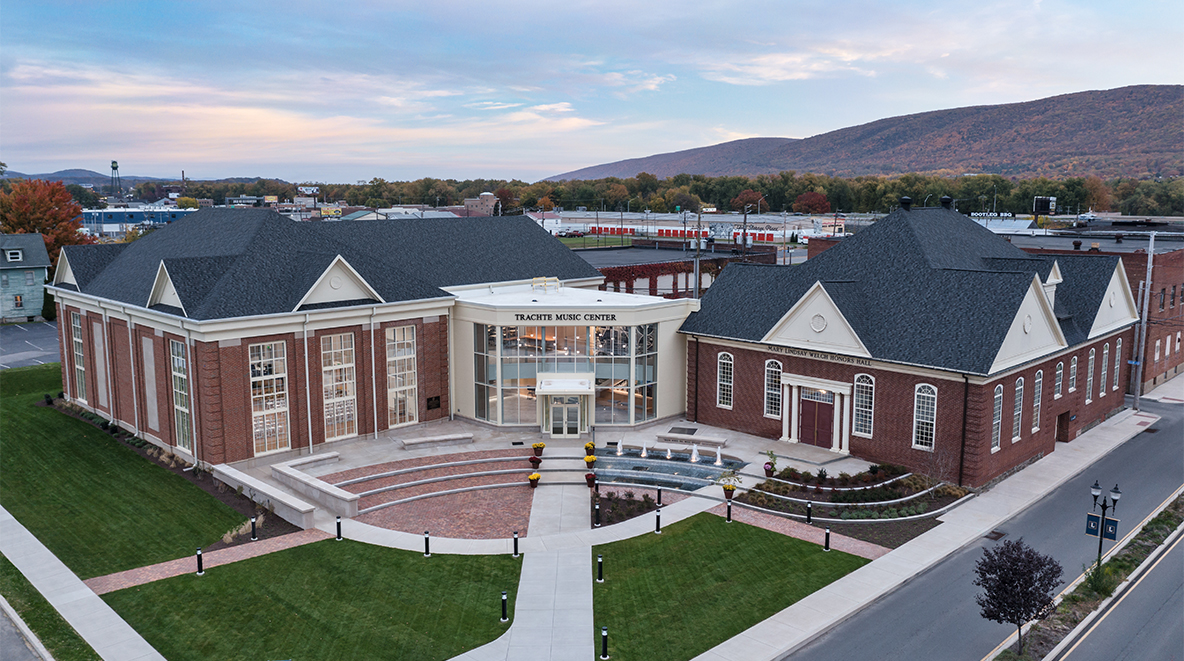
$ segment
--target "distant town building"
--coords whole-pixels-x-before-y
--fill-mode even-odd
[[[487,192],[483,192],[476,198],[468,198],[464,199],[463,203],[465,215],[474,216],[491,216],[498,215],[499,200],[493,193]]]
[[[24,322],[40,318],[44,301],[44,287],[50,262],[42,234],[0,234],[0,316],[3,322]]]

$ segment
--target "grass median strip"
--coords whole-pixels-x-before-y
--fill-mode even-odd
[[[186,575],[106,594],[102,598],[170,661],[228,659],[446,659],[493,640],[505,632],[510,623],[501,623],[501,590],[508,590],[512,614],[521,562],[508,556],[431,556],[353,542],[328,540],[210,569],[204,576]]]
[[[737,522],[729,524],[722,517],[704,513],[663,528],[662,535],[650,534],[597,547],[592,551],[605,557],[605,583],[594,586],[595,627],[609,626],[610,653],[617,661],[660,658],[672,661],[690,659],[758,623],[868,562],[864,559],[836,551],[826,553],[817,545]]]
[[[95,652],[44,598],[8,559],[0,554],[0,592],[57,661],[99,661],[101,657]]]
[[[54,395],[62,389],[58,363],[0,371],[0,453],[4,462],[0,477],[0,503],[73,571],[83,579],[179,558],[218,540],[224,532],[242,523],[243,517],[189,483],[147,461],[94,426],[61,413],[52,407],[36,406],[46,392]]]

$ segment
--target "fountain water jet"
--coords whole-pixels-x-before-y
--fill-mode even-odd
[[[672,458],[672,454],[671,449],[668,448],[667,451],[666,455],[666,459],[670,460]]]
[[[700,460],[698,451],[697,444],[693,446],[690,461],[692,463],[698,463]]]
[[[647,448],[644,442],[641,450],[640,457],[644,458],[648,457]]]
[[[719,466],[723,466],[722,459],[722,450],[717,448],[717,452],[716,459],[713,465]]]

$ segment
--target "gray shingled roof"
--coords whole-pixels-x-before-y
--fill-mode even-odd
[[[23,254],[20,262],[9,262],[6,253],[0,253],[0,268],[20,268],[27,269],[31,268],[50,267],[50,262],[42,235],[38,233],[25,233],[23,234],[0,234],[0,250],[20,249]]]
[[[1070,345],[1084,341],[1118,258],[1102,256],[1033,256],[1022,251],[960,214],[940,207],[897,211],[801,265],[793,267],[729,263],[702,300],[700,311],[691,315],[681,327],[683,333],[759,342],[816,282],[820,282],[875,359],[980,374],[987,374],[1035,274],[1045,281],[1055,259],[1060,265],[1064,281],[1057,289],[1055,309]]]
[[[339,254],[389,303],[451,296],[442,287],[521,280],[543,275],[569,279],[600,277],[598,272],[527,218],[422,219],[357,223],[297,223],[268,209],[204,209],[131,243],[114,246],[70,246],[65,249],[82,293],[142,306],[147,304],[162,260],[188,316],[195,319],[221,319],[292,311]],[[362,300],[349,303],[363,305],[375,302]]]

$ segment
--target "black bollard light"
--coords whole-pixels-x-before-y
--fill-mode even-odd
[[[502,610],[501,621],[503,623],[508,621],[507,605],[507,591],[502,590],[501,595],[501,606]]]
[[[196,575],[201,576],[205,574],[203,567],[202,551],[199,546],[196,551],[197,571]]]
[[[597,477],[595,480],[594,478],[594,491],[598,496],[599,494],[599,481]]]
[[[256,524],[256,517],[252,516],[250,519],[251,525],[251,541],[257,541]]]
[[[732,504],[729,500],[726,504],[726,522],[731,524],[732,520]]]
[[[830,549],[830,528],[826,526],[825,532],[824,551],[829,553]]]
[[[518,559],[519,555],[519,534],[516,530],[513,534],[513,557]]]
[[[424,535],[425,549],[424,553],[424,557],[430,557],[430,538],[429,531],[425,531]]]
[[[595,516],[594,527],[601,527],[600,503],[596,503],[595,508]]]
[[[336,520],[336,541],[343,541],[342,532],[342,526],[341,517],[337,515]]]
[[[660,506],[662,505],[662,488],[658,486],[657,491],[657,505]]]
[[[601,631],[601,652],[600,659],[609,659],[608,650],[608,637],[607,626],[602,626]]]
[[[603,572],[603,555],[598,554],[597,559],[597,565],[598,565],[596,582],[600,583],[604,583]]]
[[[659,507],[656,511],[655,528],[655,534],[661,534],[661,510]]]
[[[808,501],[807,505],[806,520],[806,524],[812,524],[812,501]]]

